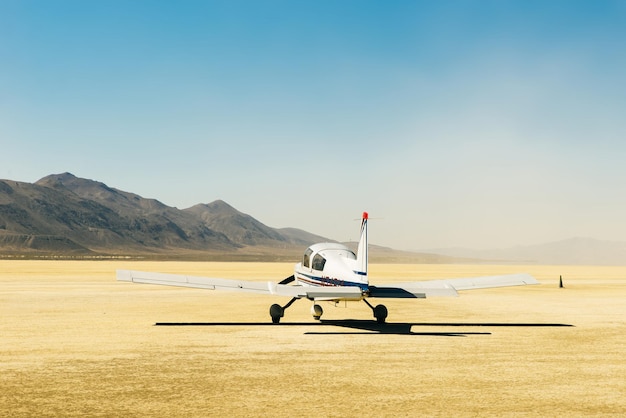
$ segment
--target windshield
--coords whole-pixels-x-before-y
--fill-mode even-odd
[[[305,251],[303,259],[303,266],[308,268],[309,266],[310,268],[310,257],[313,251],[309,248]]]
[[[312,268],[315,270],[321,271],[325,268],[324,267],[326,260],[324,257],[319,254],[316,254],[313,258]]]

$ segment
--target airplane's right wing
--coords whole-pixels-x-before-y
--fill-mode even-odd
[[[183,287],[199,288],[211,290],[220,290],[240,292],[247,292],[301,298],[306,298],[314,300],[360,300],[363,292],[357,287],[345,286],[318,287],[289,285],[272,282],[258,282],[250,281],[181,275],[176,274],[123,270],[117,270],[117,280],[137,283]]]
[[[457,291],[525,285],[538,284],[537,280],[528,273],[517,274],[468,278],[446,279],[435,280],[419,282],[408,282],[391,284],[386,286],[370,286],[370,297],[395,298],[423,298],[437,296],[458,296]]]

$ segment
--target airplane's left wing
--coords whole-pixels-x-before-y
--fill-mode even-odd
[[[117,280],[137,283],[185,287],[242,292],[247,292],[318,300],[353,299],[358,300],[362,298],[362,293],[359,288],[346,286],[328,287],[317,287],[288,285],[271,282],[258,282],[242,280],[225,279],[150,272],[123,270],[117,270]]]

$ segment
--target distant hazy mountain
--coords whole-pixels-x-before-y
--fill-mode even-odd
[[[509,262],[539,264],[596,265],[626,265],[626,242],[603,241],[590,238],[573,238],[564,240],[531,246],[518,246],[504,249],[474,250],[461,248],[433,249],[428,251],[455,257],[462,257],[474,259],[479,259],[492,262]]]

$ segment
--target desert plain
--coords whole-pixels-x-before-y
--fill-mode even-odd
[[[465,292],[458,298],[436,298],[421,300],[384,300],[389,310],[388,331],[349,326],[373,323],[370,309],[363,303],[323,304],[325,324],[319,325],[310,315],[311,301],[294,302],[279,325],[269,325],[269,305],[288,301],[268,296],[133,284],[115,281],[115,269],[145,270],[253,280],[279,280],[292,274],[292,263],[153,262],[127,261],[8,261],[0,261],[0,416],[20,417],[45,416],[572,416],[626,416],[626,267],[584,266],[429,265],[371,264],[370,283],[379,283],[525,272],[533,274],[542,285]],[[565,288],[557,287],[562,274]],[[164,327],[155,323],[180,324]]]

